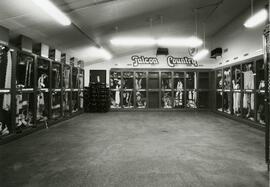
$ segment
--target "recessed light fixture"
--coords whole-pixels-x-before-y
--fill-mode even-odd
[[[48,0],[32,0],[34,3],[42,9],[49,15],[62,25],[67,26],[71,24],[71,20],[59,9],[50,1]]]
[[[110,40],[111,44],[112,44],[116,46],[152,46],[156,45],[156,40],[154,38],[146,37],[117,37],[119,38],[114,38]]]

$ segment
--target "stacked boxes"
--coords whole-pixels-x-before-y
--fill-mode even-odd
[[[85,100],[84,104],[85,112],[108,112],[110,108],[110,93],[109,88],[107,88],[105,84],[99,83],[90,83],[90,86],[85,89],[85,91],[84,98]]]

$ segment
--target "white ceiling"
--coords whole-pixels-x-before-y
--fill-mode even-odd
[[[149,48],[134,48],[112,47],[109,41],[113,36],[152,36],[156,37],[165,36],[189,36],[193,34],[195,30],[194,15],[194,9],[200,7],[221,1],[219,0],[52,0],[55,4],[71,18],[73,22],[80,26],[84,32],[95,40],[98,44],[112,52],[115,57],[134,52],[140,52]],[[73,26],[64,27],[60,25],[47,15],[30,0],[0,0],[0,25],[9,28],[14,33],[23,34],[37,41],[46,43],[51,46],[67,52],[84,60],[89,64],[102,61],[102,59],[98,59],[90,54],[86,53],[91,45],[90,41],[84,36]],[[211,37],[226,25],[233,19],[249,8],[250,4],[250,0],[225,0],[214,12],[215,6],[201,9],[198,12],[199,23],[203,21],[207,19],[206,27],[206,31],[207,37]],[[202,34],[202,24],[199,25],[199,34]],[[150,27],[150,19],[152,19],[152,27]],[[208,19],[206,18],[213,12],[213,14]],[[257,2],[264,0],[255,0]]]

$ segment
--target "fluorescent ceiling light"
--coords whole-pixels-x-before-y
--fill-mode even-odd
[[[42,9],[53,18],[58,22],[63,25],[66,26],[71,24],[71,20],[62,12],[50,1],[48,0],[32,0],[34,3]]]
[[[115,38],[111,39],[110,43],[116,46],[151,46],[156,45],[156,40],[154,38],[140,37],[117,37],[119,38]]]
[[[208,55],[209,51],[208,49],[204,49],[200,51],[192,58],[197,61],[200,60]]]
[[[91,47],[89,51],[90,55],[93,56],[97,57],[98,58],[102,58],[106,60],[108,60],[112,59],[112,54],[110,52],[103,48]]]
[[[262,23],[266,21],[268,14],[266,9],[263,9],[261,10],[255,14],[253,15],[248,19],[246,21],[244,24],[244,26],[248,28],[252,28],[257,26]]]
[[[98,52],[104,59],[108,60],[112,59],[112,54],[108,51],[106,49],[100,48],[99,50],[98,48]]]
[[[171,37],[156,39],[152,38],[140,37],[123,37],[115,38],[111,39],[110,43],[116,46],[152,46],[156,45],[172,47],[198,47],[202,45],[203,43],[203,41],[202,40],[198,38],[193,36],[194,37],[184,38],[169,38]]]
[[[203,41],[202,40],[198,38],[193,36],[194,37],[184,38],[162,38],[158,39],[157,43],[159,44],[157,45],[163,46],[180,47],[198,47],[202,45],[203,43]]]

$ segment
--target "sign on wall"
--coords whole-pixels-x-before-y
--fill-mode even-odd
[[[175,66],[180,64],[183,65],[187,65],[197,67],[198,65],[197,60],[196,62],[193,58],[185,57],[178,57],[168,56],[167,59],[167,65],[170,67],[175,67]],[[155,65],[159,64],[159,61],[157,57],[151,57],[139,56],[135,55],[131,57],[131,59],[133,62],[133,67],[137,67],[141,65]]]
[[[150,64],[151,65],[159,64],[159,62],[157,58],[155,57],[151,57],[139,56],[135,55],[131,57],[131,58],[133,62],[133,67],[138,67],[140,65]]]
[[[178,58],[170,56],[168,56],[167,59],[167,63],[169,67],[174,67],[179,64],[192,65],[196,67],[198,66],[197,60],[196,62],[194,59],[187,57],[182,57]]]

